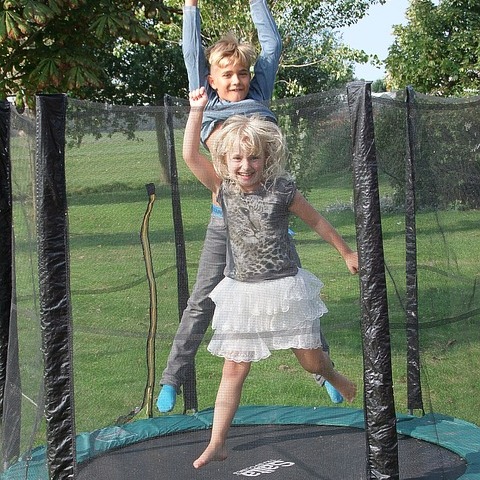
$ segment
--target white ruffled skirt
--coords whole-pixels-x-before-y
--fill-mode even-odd
[[[272,350],[295,348],[300,349],[310,349],[321,348],[320,325],[320,317],[328,311],[325,305],[320,298],[320,293],[323,283],[314,275],[301,267],[296,275],[257,283],[241,282],[225,277],[214,289],[210,295],[216,306],[212,323],[214,334],[207,348],[212,354],[237,362],[253,362],[269,357]]]

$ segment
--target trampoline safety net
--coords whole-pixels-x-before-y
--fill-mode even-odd
[[[272,478],[366,478],[364,407],[373,397],[365,385],[365,348],[375,353],[383,347],[361,318],[366,307],[361,300],[362,279],[349,274],[340,256],[297,219],[292,218],[291,227],[302,265],[323,280],[322,296],[329,310],[320,323],[336,368],[356,381],[360,391],[353,405],[332,405],[327,393],[298,364],[290,351],[275,352],[270,358],[253,366],[245,386],[227,460],[197,473],[190,464],[206,444],[223,361],[205,350],[212,331],[208,328],[196,356],[193,405],[179,396],[173,413],[160,416],[155,406],[160,381],[187,296],[194,283],[211,209],[211,195],[188,170],[181,157],[183,133],[189,110],[186,100],[171,97],[165,106],[135,107],[99,104],[64,97],[63,125],[44,126],[49,121],[2,102],[1,185],[1,282],[0,288],[1,358],[1,479],[86,478],[104,480],[110,478],[235,478],[270,473]],[[392,401],[388,406],[397,418],[400,478],[480,478],[480,412],[478,408],[480,339],[480,127],[480,98],[448,99],[424,96],[409,90],[370,96],[374,135],[372,167],[376,174],[387,310],[385,334],[390,344]],[[358,202],[367,197],[355,195],[354,146],[352,140],[355,123],[346,88],[307,96],[278,100],[271,104],[290,150],[289,168],[302,192],[354,248],[368,256],[368,245],[358,244]],[[436,464],[414,472],[424,441],[440,445],[440,452],[423,454]],[[43,131],[59,131],[60,144],[54,132],[51,147],[44,146]],[[52,231],[43,217],[53,212],[55,224]],[[401,445],[408,436],[418,439],[409,449]],[[332,474],[327,471],[327,455],[334,455]],[[57,190],[50,185],[65,176],[64,187]],[[53,155],[53,168],[46,167],[42,159]],[[61,418],[52,423],[58,412],[55,397],[62,407]],[[288,463],[302,468],[300,476]],[[46,319],[51,333],[45,336]],[[66,248],[64,257],[56,246]],[[241,430],[255,424],[255,430]]]

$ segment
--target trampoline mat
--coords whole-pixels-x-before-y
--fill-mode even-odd
[[[210,435],[210,430],[184,432],[155,438],[109,452],[79,465],[78,480],[156,480],[160,479],[187,480],[224,480],[251,477],[265,477],[271,480],[306,480],[310,479],[341,480],[357,480],[366,479],[366,449],[365,432],[357,428],[308,425],[254,425],[250,426],[236,426],[231,428],[228,441],[229,457],[223,462],[213,462],[198,471],[193,468],[192,463],[202,452],[207,445]],[[466,465],[462,458],[445,448],[407,436],[398,435],[400,480],[422,480],[457,479],[465,473]]]

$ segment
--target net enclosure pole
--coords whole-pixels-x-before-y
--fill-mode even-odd
[[[10,317],[10,313],[12,298],[12,204],[11,173],[10,144],[10,102],[6,101],[0,101],[0,421],[3,417],[4,399],[7,364],[7,355],[9,339]]]
[[[188,276],[183,225],[178,178],[178,174],[175,150],[174,123],[173,122],[173,103],[171,95],[165,95],[164,100],[166,134],[168,157],[170,172],[172,203],[177,269],[178,308],[180,322],[189,297]],[[197,411],[198,407],[195,364],[194,360],[187,370],[183,387],[184,407],[184,413],[187,411]]]
[[[422,396],[420,373],[419,334],[418,303],[417,260],[415,179],[415,126],[416,122],[415,93],[412,87],[406,87],[406,113],[407,151],[405,166],[405,233],[406,255],[406,327],[407,349],[407,407],[411,413],[416,409],[424,410]]]
[[[72,479],[75,473],[75,438],[73,392],[72,339],[72,324],[69,267],[69,256],[65,163],[65,135],[67,98],[64,94],[36,95],[36,161],[35,165],[39,286],[39,301],[44,363],[45,411],[47,434],[47,461],[50,478],[55,480]]]
[[[352,130],[355,219],[356,225],[360,283],[361,309],[361,329],[363,347],[364,387],[364,407],[367,456],[366,467],[367,479],[399,480],[398,447],[394,401],[386,282],[380,209],[378,177],[373,119],[373,112],[370,82],[353,82],[347,85],[347,94]]]

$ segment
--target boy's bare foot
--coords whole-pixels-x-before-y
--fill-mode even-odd
[[[206,465],[212,461],[224,461],[227,457],[227,451],[224,445],[217,447],[213,445],[209,445],[205,450],[200,457],[196,459],[193,463],[194,468],[198,469]]]

